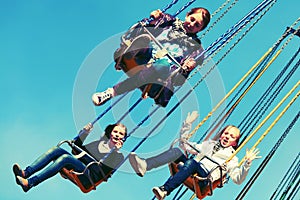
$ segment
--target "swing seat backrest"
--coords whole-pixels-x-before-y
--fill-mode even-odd
[[[137,64],[136,59],[135,61],[134,57],[129,58],[123,57],[122,61],[124,64],[122,68],[123,71],[130,77],[131,77],[140,71],[146,68],[145,65],[141,65]]]
[[[116,63],[116,68],[122,70],[130,77],[134,75],[147,67],[147,64],[151,58],[151,52],[149,48],[149,44],[150,40],[149,36],[146,34],[141,34],[132,39],[123,40],[119,49],[117,49],[114,55]]]

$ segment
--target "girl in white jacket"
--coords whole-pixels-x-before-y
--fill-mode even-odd
[[[241,167],[238,167],[238,157],[233,157],[225,166],[225,161],[233,154],[238,146],[238,142],[240,137],[240,131],[237,127],[230,125],[224,128],[220,133],[219,140],[213,140],[205,141],[200,144],[194,143],[189,143],[191,146],[184,144],[180,145],[181,148],[196,156],[192,159],[185,159],[184,155],[179,148],[173,148],[156,156],[146,159],[139,158],[136,154],[132,153],[129,158],[132,166],[138,175],[143,176],[148,171],[152,169],[163,165],[167,163],[176,161],[177,162],[181,161],[185,163],[176,174],[172,177],[162,186],[153,188],[153,191],[158,199],[163,199],[186,180],[190,176],[196,173],[202,177],[207,177],[210,172],[218,166],[222,166],[222,175],[228,174],[235,184],[241,184],[245,179],[250,168],[251,163],[254,159],[259,158],[258,153],[259,153],[258,149],[247,150],[245,162],[243,163]],[[194,122],[198,115],[199,114],[195,111],[191,114],[189,113],[180,132],[183,140],[190,131],[192,122]],[[211,180],[214,181],[220,179],[220,171],[217,167],[217,170],[214,170],[211,175]]]

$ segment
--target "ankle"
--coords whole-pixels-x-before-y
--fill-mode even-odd
[[[109,91],[111,93],[112,97],[113,97],[117,96],[116,91],[115,92],[114,88],[108,88],[107,91]]]
[[[28,178],[33,174],[35,173],[33,169],[29,166],[27,167],[23,170],[24,174],[24,178]]]
[[[22,181],[24,186],[28,187],[29,186],[29,182],[28,179],[23,178]]]

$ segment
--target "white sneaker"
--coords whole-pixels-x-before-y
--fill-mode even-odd
[[[158,200],[163,200],[167,195],[167,191],[163,190],[163,188],[161,187],[156,187],[152,188],[152,190]]]
[[[103,104],[109,100],[113,97],[114,97],[114,89],[112,88],[108,88],[107,90],[103,92],[95,93],[93,94],[92,99],[93,103],[97,106],[99,106]]]
[[[129,155],[129,160],[132,167],[138,176],[143,177],[147,170],[147,165],[146,160],[139,157],[133,152],[132,151]]]

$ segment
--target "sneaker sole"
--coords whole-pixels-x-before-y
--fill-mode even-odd
[[[129,156],[129,161],[132,167],[138,176],[142,177],[145,175],[141,173],[140,173],[137,168],[136,166],[139,164],[137,163],[135,158],[136,154],[132,154],[132,152]]]
[[[31,189],[29,187],[22,184],[20,180],[19,180],[17,176],[16,175],[16,180],[18,185],[20,185],[22,189],[25,193],[29,191],[27,190]]]
[[[158,200],[162,200],[165,198],[162,198],[156,188],[153,188],[152,191],[155,195]]]
[[[17,184],[19,185],[19,179],[18,181],[17,176],[23,177],[24,179],[23,174],[19,173],[21,170],[20,166],[18,164],[14,164],[13,167],[13,171],[15,178]]]

